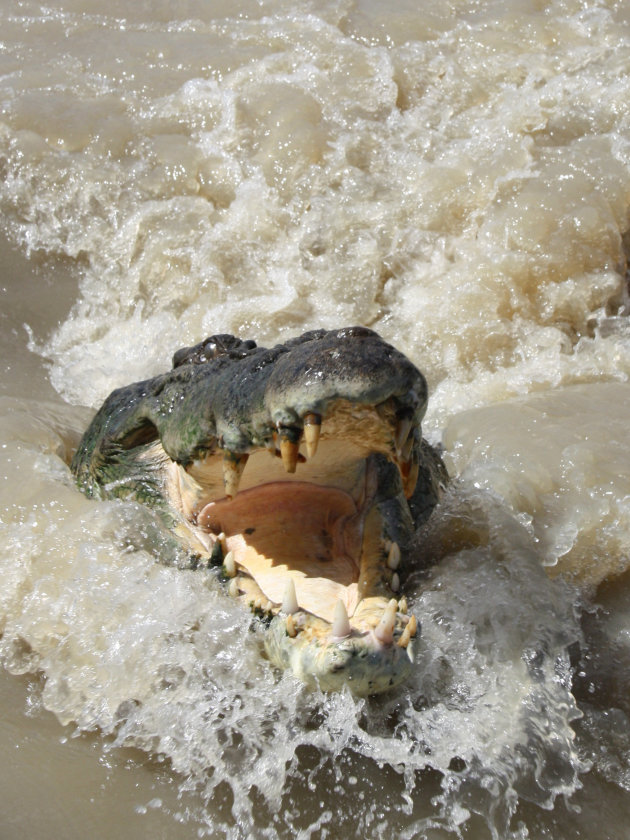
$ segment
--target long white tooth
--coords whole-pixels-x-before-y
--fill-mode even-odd
[[[391,583],[391,588],[393,592],[398,592],[400,588],[400,579],[398,573],[394,572],[392,576]]]
[[[316,453],[320,436],[322,419],[321,416],[315,413],[309,413],[303,417],[304,425],[304,435],[308,457],[312,458]]]
[[[394,571],[397,569],[400,563],[401,555],[399,546],[396,542],[392,542],[388,553],[387,564],[390,569]]]
[[[237,598],[239,594],[239,589],[237,581],[237,578],[232,578],[228,587],[228,593],[232,598]]]
[[[298,611],[299,609],[295,587],[294,580],[290,576],[287,580],[283,596],[282,606],[282,610],[285,614],[290,615]]]
[[[334,608],[332,629],[331,632],[332,636],[339,639],[348,637],[351,633],[351,628],[345,605],[341,600],[338,600]]]
[[[393,633],[398,605],[396,599],[391,599],[388,604],[379,623],[376,627],[374,631],[376,638],[384,645],[393,643]]]
[[[223,567],[225,574],[229,577],[233,578],[236,574],[236,565],[233,551],[228,551],[224,558]]]
[[[399,601],[398,611],[402,614],[407,614],[408,608],[407,598],[404,595]]]

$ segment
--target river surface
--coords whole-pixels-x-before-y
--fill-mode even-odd
[[[630,6],[615,0],[393,0],[146,0],[0,0],[0,661],[0,839],[244,838],[626,839],[630,817],[630,338],[627,260],[630,195]],[[371,326],[422,368],[432,389],[424,434],[443,448],[454,482],[418,541],[417,556],[430,570],[412,576],[407,597],[423,624],[415,672],[406,687],[368,701],[309,691],[261,657],[260,633],[210,574],[162,565],[155,521],[139,505],[86,500],[75,487],[66,464],[94,409],[113,388],[167,370],[174,349],[226,331],[267,345],[315,327]]]

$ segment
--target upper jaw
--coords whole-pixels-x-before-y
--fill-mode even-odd
[[[398,352],[369,329],[357,327],[334,331],[309,333],[270,350],[250,347],[239,350],[240,356],[220,354],[209,360],[195,347],[185,355],[177,354],[178,365],[153,400],[145,401],[145,417],[157,427],[165,451],[171,459],[185,466],[211,452],[223,453],[226,463],[226,493],[241,469],[244,456],[261,448],[279,452],[288,473],[294,472],[300,459],[300,441],[304,444],[303,458],[315,453],[321,432],[338,439],[357,438],[357,421],[362,424],[361,434],[367,450],[391,454],[410,471],[413,445],[409,432],[419,427],[427,402],[426,379],[404,355]],[[349,413],[354,421],[349,433],[346,427]]]

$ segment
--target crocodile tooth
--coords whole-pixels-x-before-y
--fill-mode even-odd
[[[348,637],[351,633],[351,629],[345,605],[341,600],[338,600],[334,608],[332,628],[331,632],[332,636],[339,639]]]
[[[413,435],[409,435],[408,439],[403,446],[400,452],[401,458],[406,461],[407,461],[411,458],[414,444],[415,442]]]
[[[229,550],[225,533],[222,531],[217,535],[217,540],[221,547],[222,552],[225,557]]]
[[[401,457],[397,459],[397,463],[401,477],[404,495],[408,499],[412,496],[416,486],[419,474],[419,463],[417,451],[412,451],[411,457],[408,460]]]
[[[417,458],[413,458],[406,475],[403,478],[403,489],[405,497],[408,499],[413,495],[419,475],[419,463]]]
[[[401,452],[409,436],[413,423],[412,417],[403,417],[398,419],[395,434],[395,445],[397,453]]]
[[[281,441],[280,450],[283,464],[286,472],[295,474],[299,456],[299,443],[295,443],[285,437]]]
[[[387,564],[390,569],[394,571],[397,569],[400,563],[401,555],[399,546],[396,542],[392,542],[388,553]]]
[[[401,614],[407,614],[408,608],[407,598],[404,596],[399,600],[399,604],[398,609]]]
[[[228,593],[231,597],[236,598],[239,596],[239,589],[236,576],[235,578],[232,578],[228,587]]]
[[[297,629],[293,615],[289,614],[286,619],[286,625],[287,633],[289,637],[294,638],[297,634]]]
[[[233,578],[236,574],[236,565],[233,551],[228,551],[224,559],[223,568],[225,573],[228,577]]]
[[[293,578],[289,577],[286,583],[281,608],[283,612],[289,615],[298,611],[299,607]]]
[[[304,416],[304,435],[308,457],[312,458],[316,453],[320,436],[322,420],[321,415],[314,413],[309,413]]]
[[[223,463],[223,477],[225,493],[228,498],[232,498],[237,494],[240,481],[246,463],[248,459],[248,454],[234,453],[226,450],[224,454]]]
[[[396,599],[391,599],[384,611],[379,623],[375,628],[374,633],[378,641],[385,645],[393,643],[393,632],[395,624],[396,614],[398,605]]]
[[[416,635],[417,631],[417,621],[415,616],[411,615],[406,627],[405,628],[397,643],[400,647],[405,648],[408,646],[410,639]]]

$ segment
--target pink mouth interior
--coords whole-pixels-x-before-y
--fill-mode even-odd
[[[288,482],[279,481],[241,491],[234,499],[224,498],[205,506],[197,516],[198,525],[217,536],[222,532],[226,535],[228,550],[233,552],[237,566],[251,575],[267,598],[275,604],[281,604],[289,576],[294,581],[299,607],[332,622],[334,608],[338,599],[343,602],[351,618],[358,604],[358,586],[363,528],[363,517],[351,495],[340,489],[296,481]]]

